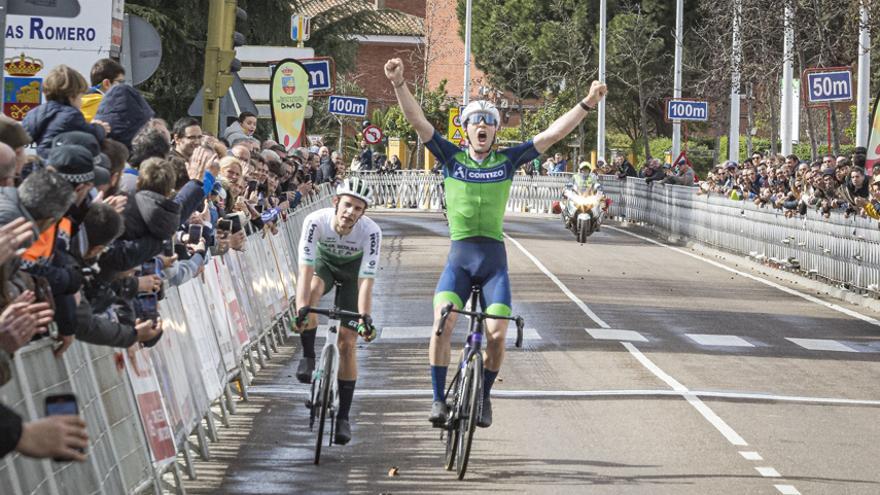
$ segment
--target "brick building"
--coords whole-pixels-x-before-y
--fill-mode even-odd
[[[424,61],[424,30],[425,0],[325,0],[308,3],[305,14],[313,16],[334,7],[345,5],[346,9],[373,10],[381,22],[375,29],[369,29],[354,36],[358,42],[356,71],[353,76],[370,102],[370,109],[384,108],[397,103],[392,89],[384,74],[384,65],[388,59],[398,57],[404,60],[406,68],[405,77],[410,83],[418,80],[423,75]]]

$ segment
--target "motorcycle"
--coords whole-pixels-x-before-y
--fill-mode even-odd
[[[605,196],[597,183],[582,195],[571,189],[566,189],[562,195],[568,200],[562,209],[561,214],[564,225],[573,233],[579,243],[585,243],[588,237],[599,230],[611,200]]]

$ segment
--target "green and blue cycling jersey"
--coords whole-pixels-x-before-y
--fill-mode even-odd
[[[452,244],[447,262],[435,292],[434,305],[450,303],[461,309],[474,284],[482,285],[482,305],[487,313],[502,316],[511,316],[511,296],[506,257],[503,241],[503,220],[514,175],[519,166],[539,156],[532,141],[499,151],[493,151],[482,161],[475,160],[464,150],[448,141],[436,131],[426,146],[440,162],[444,180],[448,220]]]

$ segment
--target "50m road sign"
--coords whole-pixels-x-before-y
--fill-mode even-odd
[[[852,101],[853,97],[852,75],[849,68],[842,68],[839,70],[819,70],[809,69],[805,72],[807,97],[809,103],[818,103],[845,102]]]
[[[331,95],[328,101],[328,108],[330,113],[342,116],[365,117],[367,111],[368,99],[364,98],[347,96]]]
[[[708,121],[708,101],[667,99],[666,118],[669,121]]]

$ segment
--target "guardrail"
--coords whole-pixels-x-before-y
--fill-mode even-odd
[[[811,210],[806,215],[786,218],[780,210],[759,207],[748,201],[735,201],[719,195],[697,195],[697,188],[654,183],[650,184],[639,178],[619,179],[615,176],[602,176],[600,180],[606,194],[613,201],[609,210],[611,216],[643,223],[658,232],[674,238],[685,238],[771,264],[856,291],[877,294],[880,283],[880,233],[876,221],[858,216],[847,217],[834,211],[828,219]],[[359,173],[375,186],[377,205],[397,208],[440,209],[442,176],[408,172],[391,174]],[[552,176],[514,176],[507,211],[549,213],[553,201],[560,199],[561,190],[570,179],[570,174]]]
[[[303,218],[313,210],[330,205],[331,189],[325,185],[318,195],[297,208],[280,227],[278,235],[250,235],[245,253],[233,251],[207,261],[203,275],[177,287],[167,287],[159,311],[164,323],[164,336],[155,347],[131,352],[76,342],[57,360],[47,339],[29,345],[15,353],[13,378],[0,389],[0,400],[28,420],[40,418],[45,396],[61,393],[75,393],[91,438],[86,463],[57,463],[47,460],[34,460],[12,452],[0,462],[0,486],[3,494],[114,494],[173,491],[183,494],[182,475],[194,480],[193,453],[207,460],[210,456],[209,441],[218,439],[217,419],[228,426],[228,415],[235,412],[232,386],[246,400],[250,377],[263,367],[289,328],[289,302],[294,296],[297,248]],[[166,473],[172,473],[173,483],[168,482]],[[221,410],[216,416],[211,406]]]

